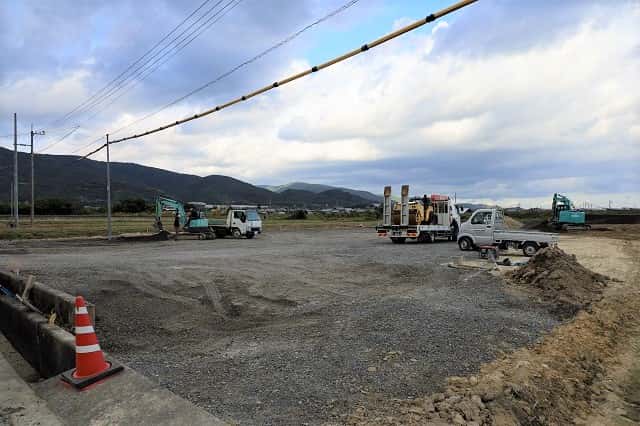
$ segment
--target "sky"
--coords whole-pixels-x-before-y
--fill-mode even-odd
[[[300,181],[350,187],[381,193],[383,186],[410,184],[413,193],[455,193],[458,200],[497,203],[505,206],[548,207],[554,192],[562,192],[580,204],[640,207],[640,1],[534,1],[483,0],[359,56],[215,114],[157,134],[112,146],[111,161],[132,162],[196,175],[224,174],[255,184],[278,184]],[[145,120],[140,119],[270,47],[347,2],[343,0],[243,0],[236,4],[209,0],[186,24],[210,10],[210,16],[229,4],[203,33],[180,51],[167,49],[167,56],[156,55],[157,70],[110,93],[103,103],[69,113],[121,74],[144,63],[135,62],[195,10],[205,0],[155,0],[151,2],[83,0],[26,0],[5,2],[0,13],[0,147],[12,144],[12,113],[18,113],[19,133],[27,132],[31,123],[48,134],[36,137],[36,152],[83,155],[105,141],[91,143],[109,132],[112,140],[187,117],[327,60],[447,6],[450,2],[419,0],[360,0],[345,10],[215,84]],[[184,25],[165,39],[163,47],[182,31]],[[91,158],[105,160],[104,151]]]

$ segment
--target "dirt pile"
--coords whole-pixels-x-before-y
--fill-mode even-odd
[[[521,222],[511,217],[505,215],[504,220],[505,224],[508,229],[514,230],[523,228],[524,224]]]
[[[634,291],[627,294],[599,302],[589,311],[583,311],[571,322],[560,327],[531,349],[522,349],[483,366],[477,375],[468,377],[453,377],[448,379],[444,392],[408,400],[377,398],[355,409],[347,419],[349,425],[434,424],[484,425],[511,425],[584,424],[589,415],[606,397],[607,385],[604,381],[605,373],[631,334],[637,332],[640,321],[640,293]]]
[[[547,247],[537,252],[527,264],[507,274],[507,279],[515,285],[523,287],[545,301],[554,305],[554,312],[563,317],[570,317],[593,302],[600,300],[604,289],[609,278],[603,275],[594,272],[586,268],[579,263],[574,255],[570,255],[557,247]]]

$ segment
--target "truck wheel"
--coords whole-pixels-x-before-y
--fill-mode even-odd
[[[391,241],[396,244],[401,244],[405,243],[406,239],[407,238],[401,237],[391,237]]]
[[[459,239],[458,243],[460,250],[464,251],[468,251],[472,249],[473,248],[473,244],[471,239],[467,237],[463,237]]]
[[[532,242],[525,242],[522,247],[523,254],[528,257],[532,256],[536,253],[538,249],[538,245],[536,243]]]
[[[240,230],[236,228],[232,230],[232,234],[233,238],[237,238],[235,239],[241,238],[242,235]]]
[[[424,231],[420,233],[417,239],[417,242],[420,243],[430,243],[431,241],[431,237],[429,233]]]

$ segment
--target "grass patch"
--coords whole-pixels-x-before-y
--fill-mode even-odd
[[[32,227],[28,217],[22,219],[18,230],[7,227],[9,222],[7,217],[0,218],[0,239],[6,240],[29,239],[56,238],[87,237],[107,236],[107,221],[105,216],[40,216],[35,219]],[[366,216],[325,217],[312,215],[306,220],[293,220],[274,215],[263,221],[263,229],[267,232],[277,230],[300,229],[333,228],[367,226],[374,226],[377,222]],[[126,233],[147,232],[153,232],[154,217],[150,215],[113,215],[112,220],[112,231],[114,235]],[[172,224],[172,218],[168,217],[163,222]]]

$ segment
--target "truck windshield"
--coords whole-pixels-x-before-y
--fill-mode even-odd
[[[486,212],[479,212],[475,214],[472,218],[471,223],[474,224],[490,224],[492,219],[492,214],[491,210]]]
[[[260,218],[258,214],[255,210],[247,210],[246,214],[249,221],[256,221],[260,220]]]

